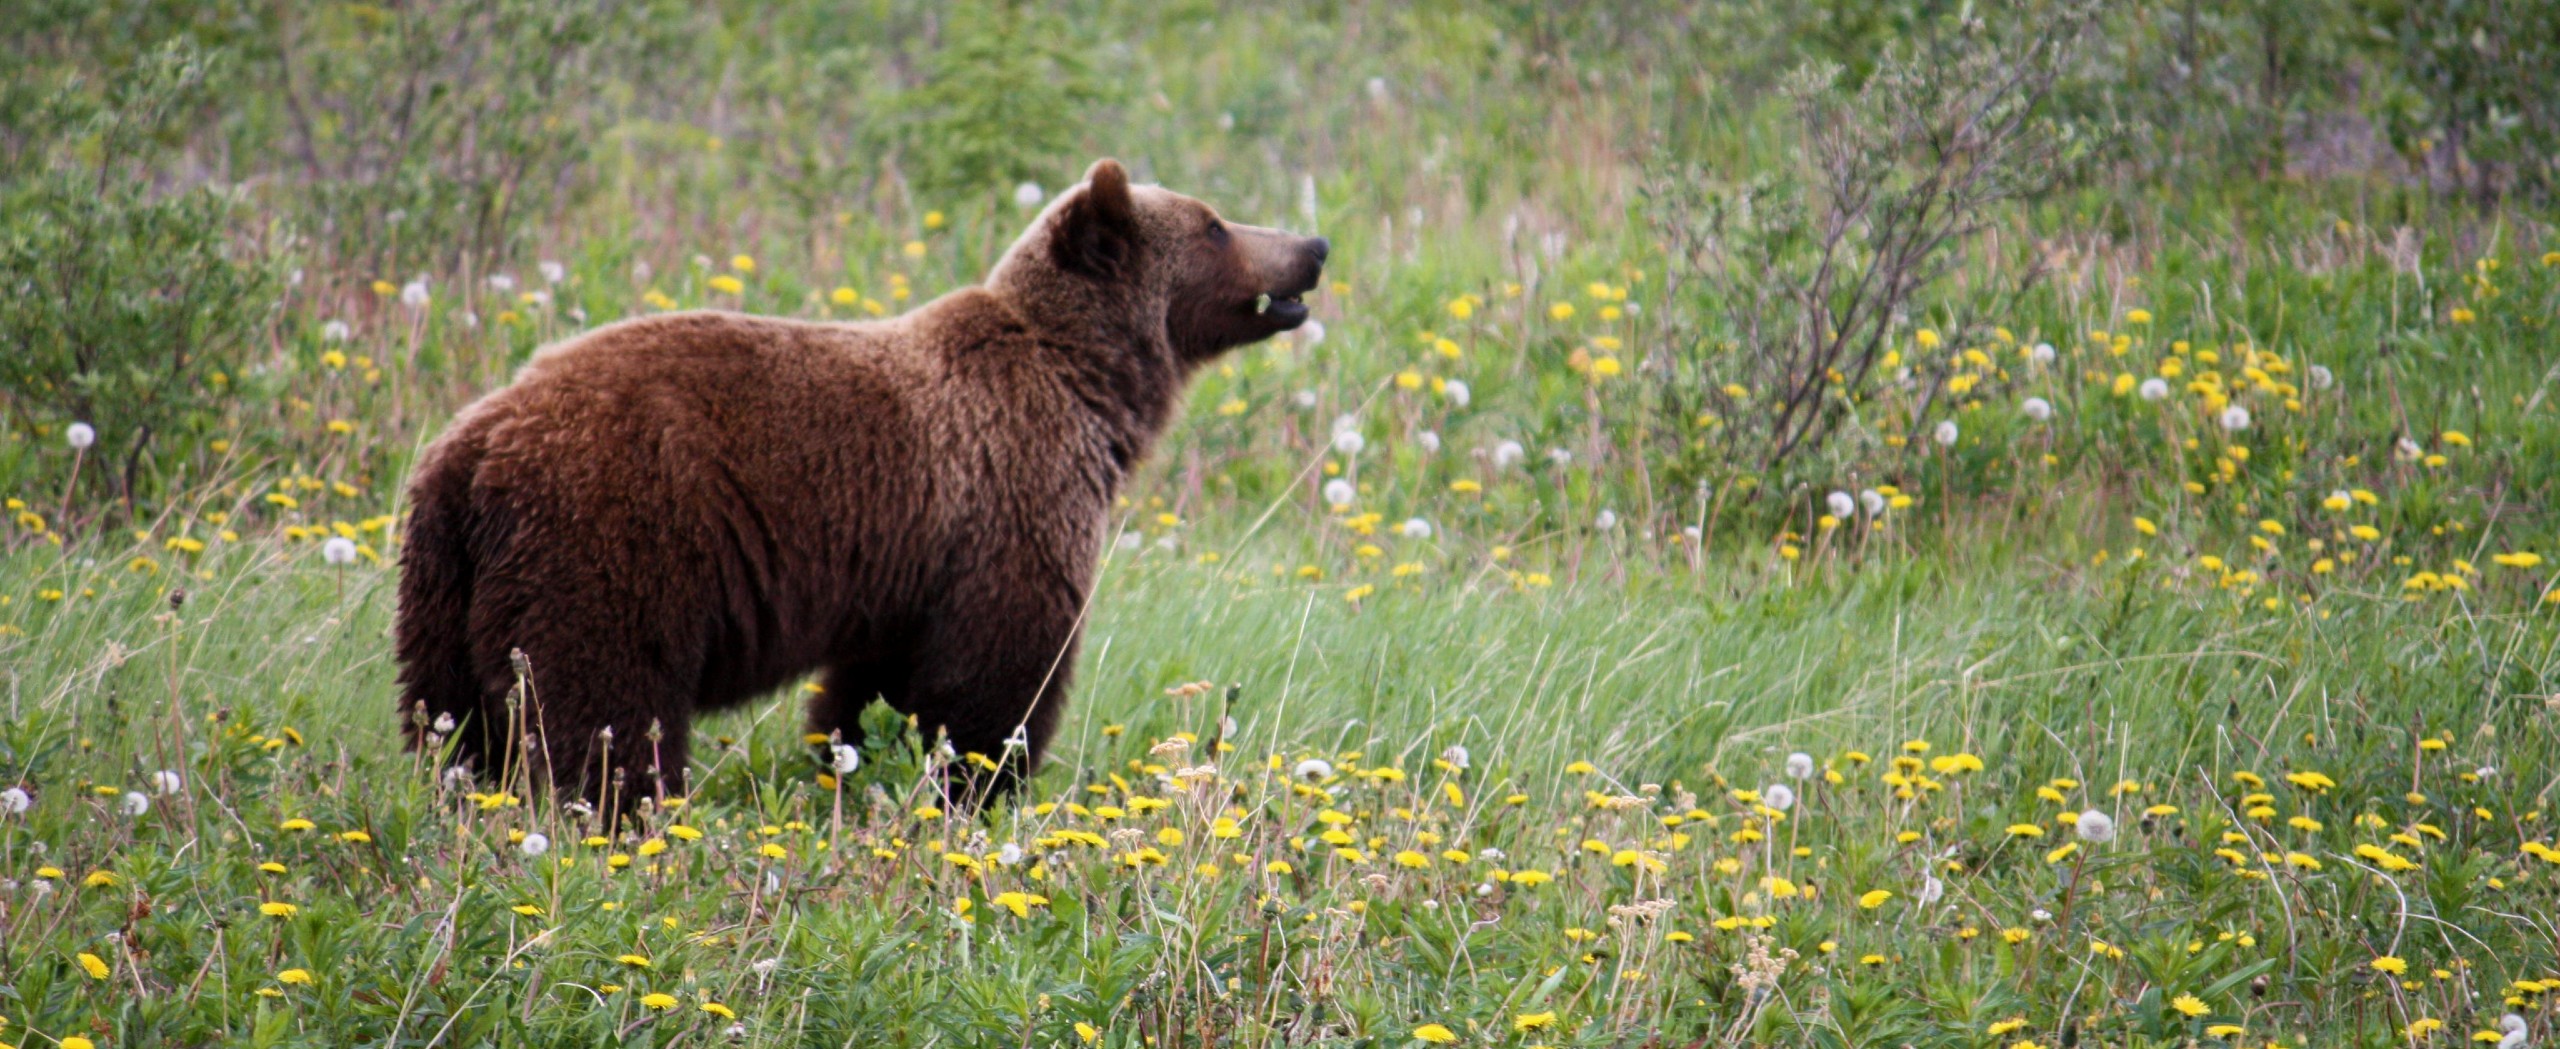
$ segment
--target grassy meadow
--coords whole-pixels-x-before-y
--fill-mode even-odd
[[[0,109],[60,135],[0,135],[0,191],[43,220],[0,219],[1,327],[23,348],[0,387],[0,1049],[490,1045],[2367,1047],[2542,1044],[2560,1029],[2560,331],[2560,240],[2526,154],[2392,137],[2404,114],[2335,85],[2397,83],[2381,7],[2333,3],[2338,26],[2101,7],[2042,110],[2107,144],[2028,192],[1980,198],[1902,295],[1821,317],[1878,339],[1862,365],[1801,359],[1713,274],[1759,244],[1770,287],[1811,275],[1806,236],[1769,223],[1837,173],[1788,99],[1800,61],[1948,84],[1880,61],[1984,30],[1930,5],[1361,6],[637,5],[596,24],[483,1],[242,16],[145,3],[31,15]],[[951,756],[880,707],[850,751],[802,738],[795,693],[702,725],[688,795],[611,823],[512,782],[451,776],[399,744],[389,640],[408,464],[453,412],[549,342],[624,316],[708,307],[841,320],[896,314],[981,275],[1039,203],[1102,154],[1230,214],[1334,240],[1314,326],[1211,365],[1122,505],[1052,758],[1014,806],[969,815],[936,791]],[[162,37],[221,57],[129,136]],[[2305,156],[2345,118],[2372,119],[2376,158],[2348,168]],[[404,68],[438,117],[376,128]],[[1799,387],[1827,429],[1773,454]],[[2281,100],[2246,61],[2264,46],[2295,64]],[[1871,185],[1901,194],[1953,162],[1932,157]],[[1881,272],[1860,240],[1835,265]]]

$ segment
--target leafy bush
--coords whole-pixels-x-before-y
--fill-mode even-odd
[[[98,438],[96,455],[115,454],[119,467],[89,476],[131,504],[156,439],[203,431],[212,420],[225,385],[273,300],[266,264],[231,237],[231,198],[210,187],[159,195],[142,173],[156,142],[204,86],[209,63],[185,48],[162,48],[94,97],[73,83],[44,101],[35,127],[52,129],[54,142],[23,153],[0,197],[0,344],[11,348],[0,368],[0,388],[12,413],[41,433],[57,433],[74,421],[90,424]],[[11,471],[43,490],[68,482],[37,479],[71,467],[68,454],[27,456]]]
[[[1884,382],[1933,373],[1939,362],[1900,360],[1887,337],[1906,326],[1923,293],[1956,265],[1995,207],[2036,194],[2056,180],[2073,158],[2080,139],[2048,117],[2044,106],[2088,21],[2085,11],[2013,21],[2033,28],[2026,40],[2005,39],[1978,20],[1959,19],[1909,47],[1890,50],[1860,87],[1843,89],[1837,66],[1807,66],[1788,85],[1799,122],[1799,174],[1769,173],[1734,188],[1719,188],[1708,172],[1694,164],[1657,172],[1647,189],[1654,225],[1669,250],[1667,347],[1653,363],[1668,434],[1711,433],[1682,442],[1681,472],[1697,476],[1713,461],[1749,472],[1775,472],[1801,453],[1819,449]],[[1936,402],[1925,390],[1906,409],[1914,427]]]

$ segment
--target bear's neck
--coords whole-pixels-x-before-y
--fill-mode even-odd
[[[1106,450],[1115,491],[1169,425],[1191,372],[1171,342],[1162,322],[1148,323],[1141,318],[1164,316],[1163,303],[1112,301],[1081,287],[996,287],[989,288],[1059,367],[1055,375],[1088,416]]]

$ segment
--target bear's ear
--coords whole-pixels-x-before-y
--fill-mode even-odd
[[[1084,190],[1057,212],[1051,243],[1052,256],[1062,268],[1096,278],[1115,277],[1131,262],[1139,246],[1139,233],[1128,175],[1116,159],[1097,160],[1087,174]]]

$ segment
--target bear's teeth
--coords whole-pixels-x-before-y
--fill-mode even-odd
[[[1267,293],[1258,296],[1255,311],[1258,315],[1266,313],[1272,302],[1272,296]]]

